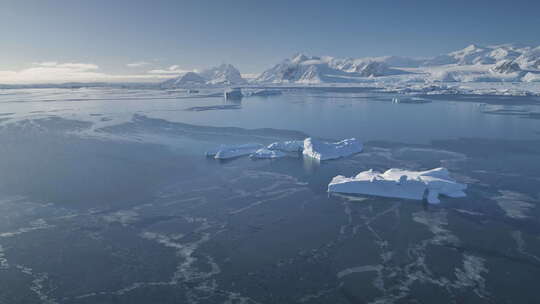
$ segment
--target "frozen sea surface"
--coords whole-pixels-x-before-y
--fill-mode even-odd
[[[422,96],[426,103],[392,103],[399,95],[352,88],[281,89],[282,95],[246,98],[233,102],[223,101],[223,95],[208,90],[189,95],[179,91],[96,89],[19,89],[0,92],[0,303],[412,303],[539,303],[536,281],[540,275],[540,215],[539,202],[540,164],[540,101],[538,97],[454,96]],[[327,185],[335,175],[351,176],[371,168],[381,172],[391,167],[419,171],[445,166],[459,183],[467,184],[467,198],[441,198],[441,204],[357,195],[327,194]],[[330,142],[353,137],[364,143],[364,152],[324,163],[298,156],[253,161],[247,157],[221,161],[206,158],[204,152],[218,146],[257,143],[267,146],[275,142],[298,141],[311,136]]]

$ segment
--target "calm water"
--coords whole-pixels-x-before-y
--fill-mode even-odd
[[[399,96],[401,103],[392,103],[394,95],[365,90],[290,90],[279,96],[246,98],[237,102],[227,102],[207,91],[193,97],[180,92],[110,89],[0,90],[0,303],[540,303],[537,283],[540,273],[540,102],[539,98],[471,96],[423,97],[419,100]],[[425,202],[371,197],[328,195],[325,188],[333,175],[352,175],[367,169],[385,170],[392,167],[420,170],[446,166],[456,180],[468,184],[467,198],[455,199],[443,198],[441,204],[428,206]],[[204,151],[221,143],[273,142],[279,140],[302,139],[308,136],[336,140],[355,136],[365,143],[365,152],[348,158],[320,163],[293,157],[284,159],[253,161],[246,157],[220,163],[204,157]]]

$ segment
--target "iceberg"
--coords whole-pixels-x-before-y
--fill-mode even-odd
[[[264,147],[260,144],[242,144],[240,145],[222,145],[212,150],[207,151],[206,154],[207,157],[212,157],[216,159],[229,159],[238,157],[252,154]]]
[[[280,95],[282,94],[282,91],[274,89],[260,89],[256,90],[247,92],[247,96],[255,96],[264,97]]]
[[[277,158],[286,157],[287,153],[280,151],[276,150],[272,150],[265,148],[263,148],[256,151],[252,154],[251,153],[250,158],[259,159],[273,159]]]
[[[242,99],[243,95],[241,89],[239,88],[229,88],[224,91],[224,98],[226,99],[230,99],[235,100]]]
[[[304,145],[304,141],[300,140],[291,140],[293,141],[275,142],[271,144],[267,147],[269,150],[275,150],[287,152],[299,152],[303,150]]]
[[[454,198],[467,196],[464,191],[468,186],[458,183],[449,177],[449,171],[445,168],[437,168],[425,171],[411,171],[393,168],[382,173],[371,170],[361,172],[354,177],[336,176],[331,181],[328,186],[328,192],[332,192],[354,194],[363,194],[377,196],[421,200],[426,198],[429,203],[435,204],[440,202],[439,195],[443,195]]]
[[[363,148],[362,144],[354,138],[346,139],[338,142],[332,143],[322,141],[311,138],[306,138],[303,143],[303,155],[319,160],[326,160],[335,159],[348,156],[354,154],[361,152]]]

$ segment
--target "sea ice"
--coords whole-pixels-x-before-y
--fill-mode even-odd
[[[411,171],[392,168],[383,173],[371,170],[361,172],[354,177],[349,178],[344,176],[335,176],[328,186],[328,192],[334,192],[356,194],[364,194],[378,196],[421,200],[425,197],[429,203],[439,203],[439,194],[451,197],[465,197],[465,193],[466,185],[458,183],[451,179],[447,168],[437,168],[426,171]]]
[[[272,150],[265,148],[263,148],[256,151],[252,154],[250,156],[251,158],[260,159],[272,159],[279,158],[287,156],[288,155],[284,152],[277,150]]]
[[[305,138],[303,145],[303,154],[306,156],[311,157],[318,160],[326,160],[335,159],[348,156],[357,153],[361,152],[363,148],[362,144],[354,138],[346,139],[338,142],[332,143],[322,141],[311,138]]]
[[[212,150],[207,151],[206,154],[207,157],[212,157],[216,159],[229,159],[247,155],[254,153],[264,147],[260,144],[242,144],[240,145],[222,145]]]
[[[299,152],[303,150],[304,145],[304,141],[300,140],[293,140],[291,141],[275,142],[271,144],[267,147],[269,150],[275,150],[289,152]]]

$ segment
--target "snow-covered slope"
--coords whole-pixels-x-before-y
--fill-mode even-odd
[[[199,74],[206,79],[208,84],[229,85],[235,85],[244,84],[245,82],[240,73],[235,67],[229,64],[222,64],[222,65],[201,71]]]
[[[188,72],[182,74],[175,78],[164,81],[161,85],[161,87],[166,88],[174,88],[193,87],[197,87],[205,85],[207,80],[198,74],[194,72]]]
[[[407,72],[390,68],[383,60],[363,59],[337,58],[326,56],[322,57],[312,56],[307,56],[303,54],[299,54],[285,60],[262,73],[254,82],[265,83],[300,83],[307,84],[355,82],[364,77],[373,77],[402,74]]]
[[[431,58],[415,58],[396,56],[391,56],[356,58],[339,58],[327,56],[310,56],[300,53],[284,60],[263,72],[249,81],[250,85],[281,84],[313,85],[320,84],[356,84],[367,83],[390,84],[422,83],[426,84],[455,82],[459,83],[484,82],[540,82],[540,47],[535,47],[511,44],[488,46],[471,45],[459,50]],[[198,72],[188,72],[161,84],[163,88],[177,88],[215,86],[235,86],[248,84],[235,67],[229,64],[222,65]]]
[[[161,84],[161,87],[166,88],[183,88],[209,86],[217,86],[240,85],[245,83],[245,81],[238,70],[233,66],[229,64],[222,64],[222,65],[204,70],[198,73],[196,72],[190,72],[184,73],[172,79],[167,80]]]
[[[280,63],[265,71],[252,82],[257,83],[271,83],[280,84],[284,83],[307,84],[332,83],[353,83],[370,81],[375,78],[398,81],[445,82],[502,82],[537,81],[540,77],[540,47],[533,47],[514,44],[504,44],[489,46],[471,45],[463,49],[431,58],[413,58],[394,56],[359,58],[337,58],[326,56],[321,57],[298,54]]]

